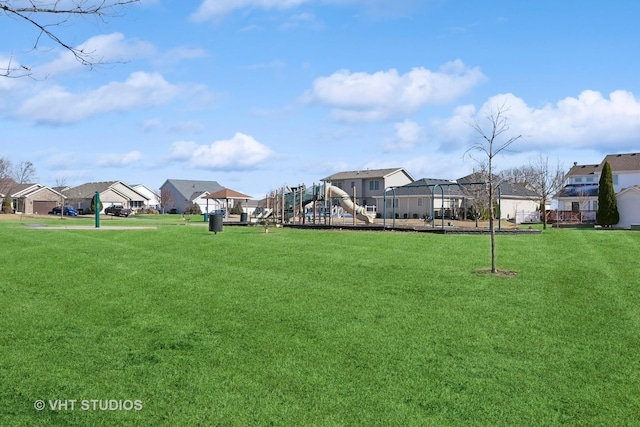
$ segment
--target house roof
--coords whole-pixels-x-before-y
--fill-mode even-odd
[[[607,154],[600,164],[594,165],[580,165],[576,163],[572,166],[567,175],[570,176],[576,176],[600,173],[603,167],[605,162],[609,163],[613,171],[617,172],[622,171],[640,171],[640,153],[627,153],[623,154]]]
[[[203,198],[210,199],[247,199],[245,200],[251,199],[251,196],[244,194],[228,188],[223,189],[218,191],[210,194]]]
[[[458,196],[462,197],[463,193],[460,187],[456,182],[443,179],[423,178],[400,187],[395,188],[395,194],[398,196],[422,196],[431,195],[435,185],[441,185],[442,190],[436,190],[434,194],[436,196],[444,194],[446,196]]]
[[[618,197],[624,194],[632,193],[636,193],[640,194],[640,185],[634,185],[629,187],[628,187],[621,190],[617,195],[617,197]]]
[[[468,183],[480,183],[480,180],[473,179],[473,174],[455,181],[451,181],[442,179],[424,178],[396,189],[394,194],[402,196],[431,196],[433,187],[437,184],[441,185],[442,190],[435,190],[434,197],[442,196],[443,192],[445,196],[452,196],[465,197],[468,193],[461,184]],[[506,182],[499,184],[499,192],[502,197],[513,197],[529,199],[536,199],[536,194],[522,185]],[[496,189],[496,197],[498,192]]]
[[[402,168],[389,168],[385,169],[369,169],[353,171],[347,171],[339,172],[321,179],[321,181],[327,182],[328,181],[339,181],[351,179],[362,179],[385,178],[390,175],[399,171],[405,173],[413,182],[413,177],[408,172]]]
[[[166,184],[171,184],[184,198],[186,200],[192,201],[199,197],[204,193],[213,193],[221,190],[224,188],[218,182],[214,181],[191,180],[171,179],[167,179],[161,188],[164,188]],[[195,195],[192,199],[191,197]]]
[[[600,171],[600,165],[583,165],[575,164],[571,168],[567,174],[567,176],[573,176],[592,175]]]
[[[92,198],[96,192],[102,192],[106,191],[110,187],[118,181],[106,181],[104,182],[94,182],[82,184],[78,186],[66,189],[62,192],[69,198],[74,199],[83,199]]]
[[[98,192],[102,193],[108,190],[111,190],[126,197],[131,198],[132,193],[140,197],[140,200],[147,200],[149,199],[128,185],[120,181],[107,181],[103,182],[95,182],[82,184],[78,186],[70,188],[62,192],[64,195],[71,199],[90,199]],[[123,191],[130,194],[124,194],[116,188],[118,186],[124,186],[126,190]]]
[[[26,183],[24,184],[14,184],[11,190],[12,190],[11,197],[17,198],[21,198],[30,196],[41,191],[51,191],[56,194],[65,198],[65,196],[53,189],[49,187],[39,184]]]

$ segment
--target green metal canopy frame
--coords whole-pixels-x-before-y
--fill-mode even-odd
[[[440,187],[441,193],[441,210],[444,212],[444,187],[455,186],[486,185],[488,182],[476,182],[452,183],[421,184],[412,186],[417,188],[422,187],[431,187],[431,218],[434,218],[435,211],[434,202],[436,188]],[[395,190],[406,186],[392,186],[385,188],[383,196],[383,228],[386,228],[386,196],[388,191],[391,190],[393,195],[392,212],[392,228],[395,228],[395,223],[396,195]],[[501,230],[500,214],[501,210],[501,190],[499,185],[498,188],[498,230]],[[442,228],[444,228],[444,214],[442,216]],[[435,228],[435,221],[432,221],[432,228]]]

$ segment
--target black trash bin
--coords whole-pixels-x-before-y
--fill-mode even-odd
[[[209,231],[215,233],[224,231],[223,230],[223,220],[224,216],[220,214],[212,214],[210,215],[209,216]]]
[[[247,213],[243,212],[240,215],[240,222],[245,223],[247,222]]]

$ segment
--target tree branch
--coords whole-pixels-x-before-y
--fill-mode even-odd
[[[30,1],[31,7],[20,7],[12,6],[12,0],[0,0],[0,14],[13,19],[24,22],[37,29],[39,33],[32,49],[37,50],[43,35],[64,49],[72,53],[77,61],[83,65],[91,68],[103,62],[93,56],[93,52],[87,52],[82,49],[75,47],[61,39],[51,28],[60,26],[69,21],[72,16],[95,16],[104,21],[105,17],[114,17],[119,16],[118,11],[124,7],[140,1],[141,0],[75,0],[71,2],[65,1],[62,5],[60,0],[51,1],[35,0]],[[13,66],[11,59],[6,67],[0,71],[0,77],[20,77],[31,74],[31,70],[24,66]],[[43,23],[44,16],[61,16],[52,23]]]

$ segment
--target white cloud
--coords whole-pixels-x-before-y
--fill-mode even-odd
[[[39,122],[60,124],[65,123],[73,123],[94,115],[107,112],[122,111],[143,106],[152,106],[164,104],[179,94],[179,87],[170,84],[158,73],[135,72],[124,82],[112,82],[95,90],[82,93],[72,93],[59,86],[54,86],[44,90],[22,104],[18,110],[18,117]]]
[[[434,131],[433,136],[442,146],[450,145],[457,148],[477,137],[469,124],[477,120],[480,125],[489,125],[486,115],[502,106],[506,109],[504,116],[508,118],[510,125],[508,136],[524,135],[524,141],[516,144],[520,146],[526,145],[526,149],[539,148],[556,148],[560,146],[567,148],[591,148],[600,147],[606,152],[606,144],[615,144],[620,149],[637,147],[640,133],[640,99],[636,98],[631,92],[620,90],[610,93],[608,98],[596,91],[585,90],[576,97],[568,97],[559,101],[555,105],[549,104],[539,108],[529,107],[525,101],[512,94],[497,95],[489,99],[477,112],[473,106],[458,107],[450,118],[442,120],[434,120],[428,127]]]
[[[151,56],[156,53],[156,49],[149,43],[133,39],[126,39],[124,35],[119,32],[92,37],[77,47],[88,55],[91,59],[97,63],[105,63],[124,62],[145,56]],[[58,59],[46,64],[37,67],[37,71],[38,75],[51,76],[59,75],[74,69],[80,69],[84,67],[75,57],[72,53],[67,50],[61,50]]]
[[[232,139],[215,141],[210,145],[199,145],[192,141],[177,141],[172,146],[170,156],[171,160],[185,161],[189,167],[201,169],[226,170],[245,170],[260,166],[274,154],[270,149],[250,136],[242,133],[236,133]]]
[[[394,126],[396,133],[394,139],[383,144],[383,151],[397,151],[402,150],[406,151],[411,149],[419,142],[422,137],[423,131],[421,127],[415,122],[407,119],[402,122],[398,122]]]
[[[421,67],[413,69],[404,75],[400,75],[397,70],[381,71],[371,74],[362,72],[352,73],[347,70],[341,70],[328,77],[322,77],[315,80],[312,89],[305,97],[308,102],[314,102],[332,108],[332,117],[349,121],[382,119],[401,113],[411,113],[426,105],[450,103],[486,79],[479,68],[468,68],[459,60],[444,64],[436,73]]]
[[[142,160],[143,156],[139,151],[133,151],[123,154],[106,154],[101,156],[97,159],[96,164],[99,167],[125,167],[137,163]]]

